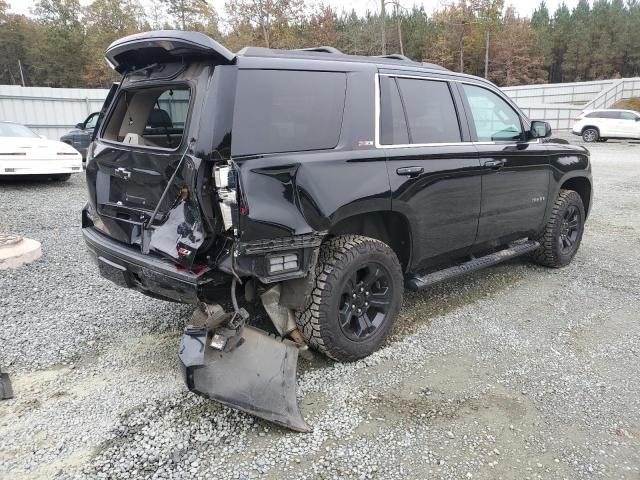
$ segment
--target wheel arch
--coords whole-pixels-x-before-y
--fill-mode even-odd
[[[566,180],[561,184],[560,189],[572,190],[577,192],[580,196],[582,200],[585,209],[585,213],[587,217],[590,210],[591,203],[592,187],[591,183],[589,179],[585,177],[577,176],[579,177],[573,177]]]
[[[405,273],[411,264],[412,246],[411,228],[408,220],[403,214],[392,211],[373,211],[350,216],[340,220],[329,228],[327,239],[342,235],[351,234],[361,235],[379,240],[387,244],[395,253]]]
[[[590,128],[595,129],[600,135],[600,131],[599,127],[598,127],[594,125],[586,125],[582,127],[581,132],[580,130],[581,135],[583,134],[585,130]]]

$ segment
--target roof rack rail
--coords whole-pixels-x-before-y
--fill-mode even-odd
[[[297,49],[293,50],[301,51],[322,52],[320,53],[342,54],[343,54],[341,51],[334,47],[328,46],[321,46],[317,47],[313,47]]]
[[[383,58],[399,60],[412,62],[414,61],[404,55],[400,54],[387,54],[389,55],[384,55],[376,56],[376,58]]]

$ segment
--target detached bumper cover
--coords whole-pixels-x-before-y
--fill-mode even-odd
[[[84,227],[82,233],[86,244],[98,266],[102,276],[123,287],[135,289],[144,293],[165,297],[179,302],[194,303],[198,302],[198,293],[201,287],[211,280],[206,274],[210,270],[205,270],[198,274],[185,270],[178,269],[173,263],[150,255],[145,255],[102,234],[91,227]]]
[[[209,346],[212,334],[204,328],[199,330],[187,328],[180,344],[179,357],[187,386],[192,392],[299,432],[308,432],[312,430],[304,419],[298,407],[296,395],[296,373],[298,354],[298,346],[291,341],[272,336],[254,327],[245,326],[240,334],[242,338],[231,351],[216,350]]]

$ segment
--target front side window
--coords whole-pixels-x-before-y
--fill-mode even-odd
[[[102,139],[133,145],[144,146],[155,148],[176,149],[181,143],[189,110],[190,96],[190,90],[185,87],[154,87],[131,90],[122,92],[116,101],[116,104],[102,133]]]
[[[405,109],[408,126],[409,143],[416,144],[441,143],[453,143],[461,141],[461,133],[453,100],[447,82],[398,77],[397,82]]]
[[[88,117],[85,122],[84,128],[87,129],[94,129],[96,125],[99,116],[99,112],[95,112]]]
[[[232,153],[237,156],[259,154],[332,149],[336,147],[340,137],[346,90],[346,74],[340,72],[266,70],[244,70],[239,73],[237,86],[232,135]]]
[[[519,115],[506,101],[496,94],[484,88],[468,84],[463,84],[463,88],[469,104],[477,136],[478,141],[510,141],[523,139],[523,131]]]

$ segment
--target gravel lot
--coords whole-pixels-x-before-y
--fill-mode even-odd
[[[314,427],[312,434],[293,433],[192,395],[183,386],[177,366],[177,342],[190,308],[158,301],[117,288],[99,277],[81,241],[79,212],[86,193],[81,175],[66,183],[0,181],[0,231],[11,231],[42,241],[43,258],[14,272],[0,272],[0,366],[11,373],[17,399],[0,402],[0,478],[194,478],[281,479],[374,478],[521,479],[640,478],[640,185],[640,142],[608,142],[591,146],[595,187],[594,206],[580,251],[571,266],[560,270],[543,269],[521,259],[406,297],[401,317],[387,346],[366,360],[344,365],[317,358],[313,363],[299,362],[298,387],[303,414]]]

